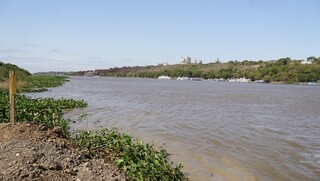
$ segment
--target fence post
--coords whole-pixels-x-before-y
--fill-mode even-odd
[[[14,96],[16,93],[16,74],[15,76],[14,71],[10,70],[9,73],[9,89],[10,105],[10,121],[12,128],[15,124],[15,105]]]

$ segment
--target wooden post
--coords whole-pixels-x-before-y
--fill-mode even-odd
[[[13,127],[15,124],[15,105],[14,96],[16,93],[16,74],[15,76],[14,71],[10,70],[9,73],[9,86],[10,102],[10,118],[11,126]]]

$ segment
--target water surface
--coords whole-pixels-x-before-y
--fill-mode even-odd
[[[80,113],[88,113],[87,119],[70,125],[74,129],[97,129],[101,127],[111,128],[116,127],[146,141],[151,141],[158,147],[163,147],[173,154],[171,158],[177,163],[181,163],[185,166],[185,170],[193,180],[264,180],[268,181],[279,180],[320,180],[320,86],[262,84],[240,83],[228,83],[201,81],[182,81],[147,79],[88,77],[72,77],[70,82],[61,87],[55,88],[48,92],[34,94],[38,97],[60,97],[84,99],[89,103],[87,108],[70,112],[65,117],[76,120]]]

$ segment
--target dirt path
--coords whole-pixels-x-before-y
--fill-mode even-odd
[[[86,158],[80,149],[76,148],[70,140],[59,137],[57,133],[60,130],[48,129],[43,125],[19,124],[12,128],[7,124],[0,124],[0,180],[74,180],[78,181],[97,180],[126,180],[126,178],[112,162],[104,159],[92,159]]]

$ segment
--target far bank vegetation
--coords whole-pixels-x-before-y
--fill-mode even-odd
[[[94,71],[85,71],[69,73],[72,75],[78,75],[83,76],[88,74],[88,72],[95,76],[126,77],[156,78],[162,75],[164,75],[175,78],[178,77],[197,77],[207,79],[222,78],[226,79],[235,78],[240,78],[244,77],[250,79],[252,81],[259,80],[263,80],[266,82],[282,82],[287,83],[310,82],[317,82],[320,78],[320,58],[313,57],[309,57],[305,60],[293,60],[288,57],[276,60],[268,61],[253,61],[245,60],[241,62],[237,61],[230,61],[222,64],[218,59],[216,62],[205,64],[184,64],[149,66],[140,66],[103,69],[99,69]]]

